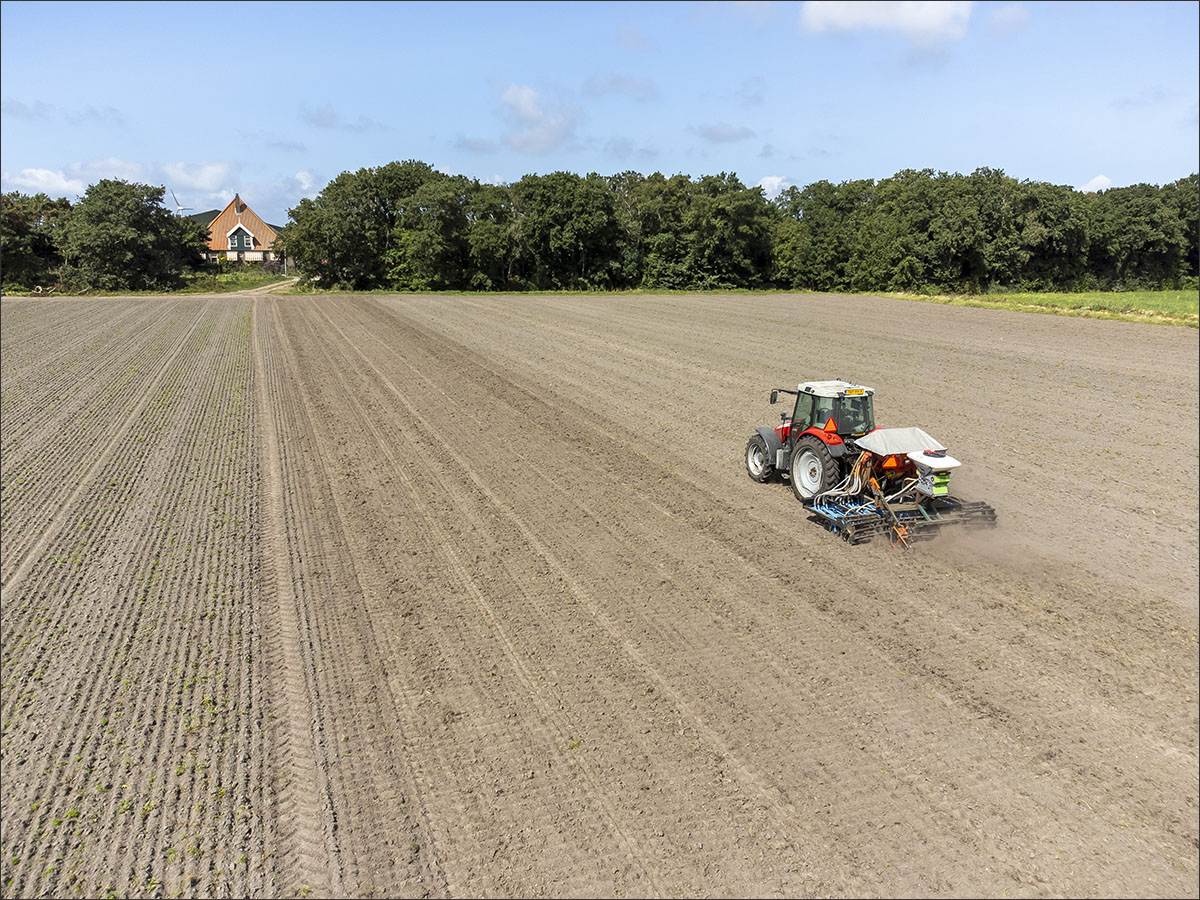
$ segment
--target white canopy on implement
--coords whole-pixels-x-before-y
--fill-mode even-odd
[[[859,447],[881,456],[894,455],[906,455],[927,450],[942,451],[946,448],[921,429],[916,427],[877,429],[862,437],[854,440]]]

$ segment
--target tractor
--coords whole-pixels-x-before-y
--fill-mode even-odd
[[[836,380],[801,383],[795,391],[778,387],[770,392],[770,403],[778,403],[780,393],[796,397],[792,413],[782,413],[779,426],[757,428],[746,445],[745,459],[748,476],[758,484],[784,478],[815,520],[850,543],[859,544],[886,533],[894,545],[908,547],[912,541],[931,537],[945,527],[994,527],[997,513],[988,503],[965,501],[948,493],[951,473],[962,464],[946,453],[946,448],[920,428],[877,428],[874,421],[873,388]]]

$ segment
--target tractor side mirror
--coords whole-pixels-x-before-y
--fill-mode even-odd
[[[778,390],[772,390],[770,397],[770,403],[775,404],[778,399]]]

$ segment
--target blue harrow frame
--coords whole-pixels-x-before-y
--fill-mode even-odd
[[[879,535],[886,535],[893,545],[908,547],[912,541],[929,539],[946,527],[976,529],[996,526],[996,512],[989,504],[976,501],[966,501],[950,496],[932,498],[914,493],[892,502],[861,496],[822,499],[809,507],[810,517],[851,544],[864,543]]]

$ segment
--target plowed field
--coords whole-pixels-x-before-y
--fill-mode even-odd
[[[843,296],[247,296],[205,298],[6,300],[2,303],[2,854],[3,896],[411,896],[1198,895],[1198,350],[1197,331]],[[778,420],[767,391],[826,376],[873,384],[879,424],[924,427],[962,460],[957,493],[995,505],[999,528],[893,550],[882,542],[851,548],[806,520],[787,486],[748,480],[741,456],[751,428]]]

